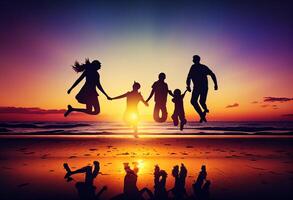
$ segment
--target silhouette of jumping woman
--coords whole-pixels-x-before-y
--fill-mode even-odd
[[[192,94],[191,101],[190,101],[197,113],[199,114],[200,118],[200,123],[205,122],[207,122],[206,117],[206,113],[210,113],[207,107],[206,102],[208,91],[208,81],[207,76],[210,75],[214,83],[214,89],[216,90],[218,89],[217,80],[215,74],[206,66],[200,63],[200,56],[194,54],[193,59],[194,64],[192,65],[188,74],[186,82],[188,91],[191,92],[190,83],[192,79],[193,85],[193,89]],[[198,100],[199,99],[200,106],[199,107]]]
[[[165,73],[160,73],[158,78],[160,79],[154,83],[152,86],[152,89],[150,94],[147,100],[145,101],[149,102],[149,101],[152,97],[154,94],[155,103],[153,115],[154,120],[157,122],[165,122],[167,118],[167,114],[168,115],[166,106],[168,93],[168,86],[166,82],[163,81],[167,78],[166,77]],[[161,112],[161,118],[160,115],[160,110]]]
[[[92,166],[86,166],[81,168],[74,171],[72,171],[67,163],[64,163],[63,166],[67,172],[64,178],[68,181],[74,180],[71,177],[72,175],[80,173],[84,173],[85,175],[85,181],[83,182],[76,182],[75,186],[78,192],[79,198],[82,200],[98,200],[102,193],[108,188],[105,186],[96,194],[95,192],[96,188],[93,184],[94,180],[97,176],[100,170],[100,166],[98,161],[93,161],[94,169],[92,169]]]
[[[183,100],[185,95],[187,91],[186,89],[182,95],[181,92],[179,89],[175,89],[174,91],[174,95],[169,89],[169,94],[173,97],[172,102],[173,102],[175,106],[174,107],[174,111],[172,116],[171,117],[173,121],[174,126],[178,126],[180,119],[180,130],[183,130],[184,126],[187,122],[186,117],[185,119],[184,104]],[[179,121],[178,119],[179,117]]]
[[[134,81],[133,87],[132,85],[133,90],[119,96],[112,98],[109,99],[111,100],[125,98],[127,98],[127,106],[126,110],[124,114],[124,121],[132,126],[133,126],[134,132],[136,137],[137,130],[137,126],[139,119],[139,115],[137,106],[140,101],[144,103],[147,107],[148,105],[148,104],[144,99],[140,92],[138,91],[140,88],[141,87],[139,83]]]
[[[71,67],[78,73],[82,72],[81,76],[80,76],[72,86],[67,92],[69,95],[73,89],[85,78],[86,79],[85,83],[79,92],[76,96],[77,101],[82,104],[86,104],[86,109],[80,108],[74,108],[70,105],[68,105],[68,109],[64,114],[65,117],[69,115],[72,111],[81,112],[92,115],[96,115],[100,113],[100,107],[98,99],[98,94],[96,90],[96,87],[106,96],[109,101],[110,98],[106,93],[103,88],[100,82],[100,77],[98,72],[97,71],[101,68],[101,64],[97,59],[91,62],[87,58],[84,64],[80,64],[79,62],[75,62],[75,64]],[[91,109],[93,108],[94,110]]]

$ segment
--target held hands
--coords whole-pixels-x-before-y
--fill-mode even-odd
[[[114,99],[108,96],[107,97],[108,100],[112,100]]]
[[[214,90],[218,90],[218,85],[215,85],[214,88]]]

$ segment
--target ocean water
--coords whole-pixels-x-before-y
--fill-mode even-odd
[[[190,122],[185,126],[183,131],[181,131],[170,122],[163,123],[145,122],[139,124],[138,129],[139,134],[144,135],[288,135],[293,135],[293,122],[283,122],[211,122],[200,124],[201,123]],[[129,126],[122,122],[0,122],[0,135],[119,135],[132,134],[133,130]]]

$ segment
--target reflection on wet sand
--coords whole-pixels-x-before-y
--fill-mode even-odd
[[[125,172],[123,191],[123,193],[117,195],[109,199],[112,200],[142,200],[146,199],[155,200],[166,200],[170,199],[179,200],[209,200],[209,188],[212,181],[206,180],[207,177],[206,166],[202,164],[201,170],[196,180],[192,186],[194,194],[189,196],[186,191],[185,185],[185,181],[187,174],[187,170],[183,163],[181,163],[180,170],[178,165],[174,166],[172,172],[172,176],[174,177],[175,181],[174,187],[168,191],[166,188],[166,184],[167,174],[165,170],[161,170],[159,166],[155,164],[154,173],[154,194],[150,189],[146,187],[140,190],[139,190],[137,186],[138,172],[139,171],[138,162],[133,162],[133,168],[127,163],[123,163]],[[97,161],[93,161],[94,170],[92,166],[85,166],[79,169],[72,171],[67,163],[64,163],[63,166],[66,171],[64,178],[68,182],[75,180],[70,176],[80,173],[85,174],[85,178],[84,182],[76,182],[75,186],[78,192],[78,195],[81,200],[98,200],[102,193],[107,190],[107,186],[103,186],[103,187],[96,195],[96,188],[93,183],[94,179],[96,178],[99,173],[100,169],[100,163]]]
[[[88,195],[83,195],[107,200],[124,193],[124,180],[127,170],[129,175],[128,180],[134,180],[132,170],[136,173],[137,177],[135,184],[138,191],[143,190],[143,198],[167,199],[179,197],[203,199],[207,197],[218,200],[231,200],[264,199],[268,200],[283,199],[293,199],[292,185],[293,175],[292,168],[293,140],[289,138],[231,138],[183,138],[179,140],[174,138],[137,139],[119,138],[57,138],[4,139],[0,140],[0,189],[0,200],[12,200],[78,199],[82,196],[76,186],[76,182],[82,182],[80,189],[89,188],[86,184],[87,166],[91,166],[90,181],[96,190],[89,190]],[[100,161],[99,174],[95,177],[95,159]],[[64,181],[63,177],[67,172],[63,166],[64,161],[68,164],[67,170],[72,172]],[[103,187],[107,185],[107,190],[98,195]],[[153,198],[149,191],[143,188],[147,188],[152,192]],[[125,167],[128,162],[129,170]],[[212,186],[208,180],[212,179]],[[139,170],[135,171],[135,165]]]

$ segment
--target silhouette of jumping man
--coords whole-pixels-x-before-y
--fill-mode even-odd
[[[86,79],[85,83],[79,92],[76,96],[77,101],[82,104],[86,104],[86,109],[78,108],[74,108],[70,105],[68,105],[68,109],[64,114],[65,117],[69,115],[72,111],[81,112],[92,115],[96,115],[100,113],[100,107],[98,99],[98,94],[96,90],[96,87],[106,96],[109,101],[110,98],[106,93],[103,88],[100,82],[100,77],[98,72],[97,71],[101,68],[101,64],[97,59],[91,62],[87,58],[84,64],[80,64],[79,62],[75,62],[75,64],[71,67],[78,73],[82,72],[81,76],[80,76],[72,86],[67,92],[69,95],[73,89],[85,78]],[[94,110],[91,109],[93,108]]]
[[[126,174],[124,178],[124,184],[123,193],[111,198],[111,200],[140,200],[144,199],[143,196],[143,195],[145,192],[150,196],[148,197],[153,198],[153,194],[152,193],[148,188],[144,188],[141,190],[139,190],[136,184],[137,184],[137,180],[138,176],[137,174],[139,170],[137,161],[132,164],[134,165],[133,169],[130,168],[129,163],[124,163],[124,169],[126,173]]]
[[[215,74],[206,66],[200,63],[200,56],[194,54],[193,59],[194,64],[192,65],[188,74],[186,82],[188,91],[191,92],[190,83],[192,79],[193,85],[193,89],[192,94],[191,101],[190,101],[197,113],[199,114],[200,118],[200,123],[205,122],[207,122],[206,117],[205,119],[206,113],[210,113],[207,107],[206,102],[208,91],[208,81],[207,76],[210,75],[214,83],[214,89],[216,90],[218,89],[217,80]],[[200,106],[199,107],[198,100],[199,99]]]
[[[127,98],[127,106],[126,110],[124,114],[124,118],[125,122],[126,122],[133,126],[134,132],[136,135],[137,131],[137,124],[139,120],[139,115],[137,106],[140,101],[144,103],[147,107],[148,105],[148,104],[144,99],[140,92],[138,91],[140,88],[141,87],[139,83],[134,81],[133,87],[132,85],[133,90],[119,96],[112,98],[109,99],[111,100],[125,98]]]
[[[178,126],[180,119],[180,130],[182,131],[184,127],[184,126],[187,122],[186,117],[185,119],[184,104],[183,100],[185,95],[187,91],[186,89],[182,95],[181,92],[179,89],[175,89],[174,91],[174,95],[169,89],[169,94],[173,97],[172,102],[173,102],[175,106],[174,107],[174,111],[172,116],[171,117],[173,121],[174,126]],[[179,121],[178,119],[179,117]]]
[[[166,77],[165,73],[160,73],[158,78],[160,79],[154,83],[152,86],[152,90],[147,100],[145,101],[149,102],[149,101],[152,97],[154,94],[155,103],[153,115],[154,120],[157,122],[165,122],[167,118],[167,114],[168,115],[166,106],[168,93],[168,86],[166,82],[163,81],[167,78]],[[161,112],[161,118],[160,115],[160,110]]]
[[[160,169],[158,165],[156,165],[154,171],[154,199],[159,200],[167,200],[168,198],[168,193],[166,189],[166,183],[167,175],[166,171]]]
[[[192,186],[193,187],[193,191],[197,200],[209,200],[210,196],[209,190],[211,182],[205,178],[207,177],[206,166],[204,165],[202,165],[201,170],[199,173],[199,174],[196,181]]]
[[[181,200],[184,199],[186,196],[187,198],[187,195],[185,187],[185,181],[187,174],[187,170],[183,163],[182,165],[181,163],[180,172],[179,171],[179,167],[178,165],[174,166],[172,171],[172,175],[175,179],[175,183],[174,188],[171,189],[172,194],[173,192],[174,198],[175,199]]]
[[[78,192],[79,198],[82,200],[98,200],[98,199],[105,190],[107,190],[107,187],[105,186],[96,194],[95,192],[96,188],[93,184],[94,180],[97,176],[100,170],[100,166],[98,161],[94,161],[93,164],[94,165],[94,169],[92,169],[92,166],[86,166],[77,170],[73,171],[72,171],[67,163],[64,163],[63,165],[67,173],[66,174],[64,178],[68,181],[74,180],[71,177],[72,175],[80,173],[84,173],[85,175],[85,181],[83,182],[76,182],[75,186]]]

